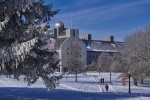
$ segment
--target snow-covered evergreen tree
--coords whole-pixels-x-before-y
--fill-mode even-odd
[[[47,30],[49,27],[49,22],[54,15],[58,13],[59,10],[52,10],[52,4],[48,5],[44,4],[44,0],[1,0],[0,3],[0,56],[0,74],[10,76],[10,75],[15,77],[14,78],[19,80],[19,76],[23,75],[25,80],[29,85],[34,83],[38,80],[37,79],[41,78],[43,79],[46,86],[50,89],[55,87],[55,78],[52,74],[57,67],[59,61],[57,58],[57,54],[54,49],[53,51],[50,47],[47,41],[49,40],[45,34]]]

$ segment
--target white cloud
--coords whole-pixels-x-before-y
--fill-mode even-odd
[[[70,12],[72,11],[68,12],[66,12],[58,15],[57,19],[61,18],[60,19],[65,21],[65,23],[70,23],[71,21],[71,17],[72,15],[72,19],[74,23],[79,24],[83,23],[87,24],[88,22],[88,24],[93,23],[100,23],[104,21],[112,20],[123,16],[129,16],[131,15],[145,12],[145,10],[140,9],[139,6],[143,4],[150,3],[150,1],[148,0],[144,0],[142,1],[127,3],[125,3],[115,4],[107,6],[106,4],[106,6],[94,7],[85,9],[81,9],[76,11]],[[84,3],[87,1],[85,0],[81,0],[77,3]],[[94,2],[93,0],[90,0],[88,1],[89,3],[93,1]],[[99,0],[95,0],[96,3]]]
[[[82,26],[84,26],[84,28],[87,24],[92,27],[93,27],[94,24],[103,24],[103,22],[112,20],[123,17],[127,17],[128,16],[141,14],[145,12],[148,12],[149,14],[150,10],[149,12],[150,9],[143,9],[143,5],[150,3],[150,0],[137,0],[139,1],[125,2],[120,2],[107,5],[91,7],[90,8],[80,9],[72,11],[65,12],[61,11],[62,12],[54,17],[53,22],[55,22],[59,20],[62,20],[65,24],[66,27],[71,27],[71,15],[72,17],[73,23],[72,21],[73,28],[77,28],[80,29],[80,33],[90,33],[97,36],[97,35],[102,37],[102,38],[107,35],[112,35],[117,36],[119,37],[115,37],[119,40],[121,40],[121,36],[123,38],[125,35],[124,36],[122,35],[126,33],[131,34],[133,30],[134,32],[133,27],[131,27],[132,29],[124,30],[120,30],[118,29],[117,31],[109,30],[94,29],[90,28],[83,29]],[[85,0],[79,0],[76,2],[80,3],[78,5],[80,5],[85,3],[87,1]],[[66,6],[65,8],[67,9],[71,9],[70,6]],[[89,3],[95,0],[90,0],[88,3]],[[96,2],[97,1],[98,3],[98,0],[94,1]],[[77,4],[75,4],[76,6],[77,6]]]
[[[87,5],[92,5],[98,3],[99,3],[103,0],[79,0],[74,4],[77,6],[82,6],[86,4]]]

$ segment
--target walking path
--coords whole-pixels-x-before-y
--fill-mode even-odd
[[[98,86],[99,84],[99,88],[101,88],[102,92],[107,92],[105,88],[105,83],[100,83],[100,77],[97,75],[93,75],[95,74],[89,76],[93,77],[94,80],[99,83]],[[108,91],[109,92],[115,92],[115,91],[110,83],[109,85],[108,83],[107,81],[107,83],[109,86]]]
[[[98,92],[103,92],[102,87],[100,86],[98,81],[96,80],[91,76],[80,74],[78,77],[78,82],[75,82],[75,76],[73,75],[67,75],[67,79],[65,75],[64,77],[60,82],[60,86],[65,87],[72,90],[72,89],[75,90],[85,92],[95,92],[100,93]]]
[[[72,90],[84,92],[96,92],[94,93],[106,92],[104,84],[100,84],[99,79],[99,77],[95,75],[89,75],[85,74],[87,75],[79,75],[78,78],[78,82],[75,82],[75,76],[71,75],[67,76],[68,77],[67,80],[65,76],[61,81],[60,79],[60,83],[58,88],[66,89],[68,90]],[[1,76],[0,79],[0,86],[3,87],[22,87],[20,86],[28,87],[26,82],[25,84],[24,82],[21,78],[22,81],[18,81],[11,78],[5,78],[5,76]],[[29,87],[41,87],[45,88],[45,87],[42,80],[39,79],[39,80],[38,84],[34,84]],[[108,92],[114,92],[114,91],[111,85],[109,85],[109,89]]]

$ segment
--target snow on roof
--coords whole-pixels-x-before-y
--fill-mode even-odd
[[[118,52],[118,49],[119,45],[121,45],[120,42],[118,46],[118,43],[117,42],[113,42],[112,44],[112,42],[102,41],[96,41],[92,40],[94,41],[84,41],[84,43],[85,43],[87,47],[87,51],[92,51],[105,52]]]
[[[88,49],[87,47],[87,51],[91,51],[104,52],[120,52],[117,50],[110,50],[106,49],[108,50],[96,49]]]

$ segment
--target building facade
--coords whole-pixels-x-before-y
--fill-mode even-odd
[[[88,34],[84,36],[81,38],[79,38],[79,30],[77,29],[66,28],[64,27],[64,23],[60,21],[59,21],[55,24],[55,28],[50,30],[49,29],[49,34],[51,34],[56,41],[56,42],[55,46],[57,51],[59,54],[60,62],[60,66],[59,71],[62,72],[69,71],[70,62],[69,62],[71,58],[70,57],[71,55],[75,58],[77,54],[73,55],[73,53],[78,53],[78,61],[82,61],[82,66],[86,67],[88,65],[92,64],[92,62],[94,62],[96,63],[98,59],[101,55],[102,53],[106,53],[110,55],[108,56],[113,56],[113,54],[119,52],[118,50],[122,47],[123,42],[120,42],[114,41],[114,37],[112,36],[110,36],[103,40],[93,40],[91,34]]]
[[[81,65],[84,67],[86,67],[87,63],[87,59],[86,59],[87,57],[86,46],[83,41],[79,38],[79,30],[77,29],[64,28],[64,26],[63,22],[59,21],[55,24],[55,28],[50,30],[49,29],[49,34],[53,35],[53,36],[56,41],[55,45],[56,49],[59,54],[60,63],[60,67],[58,71],[63,72],[69,71],[70,67],[70,65],[71,61],[70,63],[69,61],[75,58],[76,55],[76,60],[80,61]]]
[[[91,34],[87,34],[89,35],[82,37],[82,41],[85,43],[87,50],[87,65],[89,65],[93,62],[97,62],[98,59],[102,53],[106,53],[110,56],[112,56],[116,53],[119,52],[119,51],[122,47],[123,46],[123,42],[114,41],[114,37],[112,36],[110,36],[103,40],[92,40],[92,38]]]

